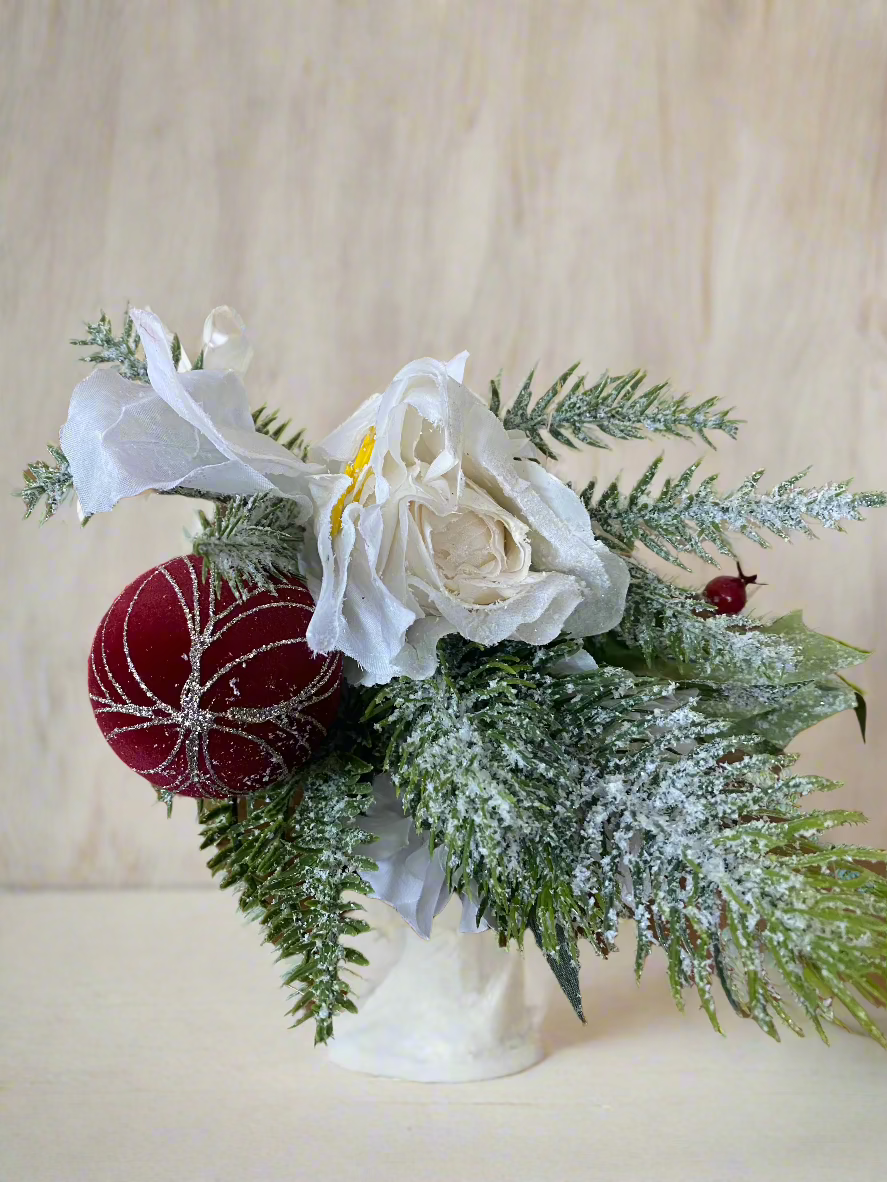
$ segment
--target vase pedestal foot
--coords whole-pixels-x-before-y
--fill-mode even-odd
[[[432,938],[426,941],[404,927],[401,953],[381,982],[358,1002],[358,1014],[342,1014],[336,1021],[336,1034],[329,1046],[329,1060],[341,1067],[366,1074],[424,1082],[469,1082],[511,1075],[531,1067],[545,1057],[539,1036],[540,1011],[526,1002],[523,957],[517,949],[500,949],[495,932],[461,934],[457,929],[459,909],[452,906],[435,920]]]

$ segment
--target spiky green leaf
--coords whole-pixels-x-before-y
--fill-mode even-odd
[[[351,966],[367,963],[362,954],[346,941],[369,930],[361,916],[362,906],[345,895],[370,893],[361,873],[376,866],[362,851],[374,838],[359,824],[371,796],[370,768],[355,757],[332,751],[315,760],[308,768],[268,793],[256,795],[239,820],[237,804],[206,802],[203,811],[203,849],[215,849],[209,865],[214,875],[221,875],[221,886],[238,892],[240,910],[264,926],[267,941],[276,948],[278,960],[285,964],[284,984],[292,990],[292,1014],[296,1025],[313,1019],[316,1043],[332,1037],[335,1015],[355,1008],[350,981]]]
[[[581,493],[596,531],[621,550],[629,553],[637,543],[677,566],[688,570],[679,555],[692,554],[717,567],[712,549],[724,557],[736,558],[730,535],[740,535],[762,547],[769,548],[768,533],[787,541],[794,533],[812,537],[811,521],[827,529],[841,530],[843,520],[863,521],[863,511],[887,505],[887,494],[880,492],[850,493],[848,480],[811,488],[800,485],[807,471],[781,482],[766,493],[758,489],[764,471],[754,472],[735,489],[722,493],[716,486],[717,477],[711,474],[693,488],[693,481],[702,460],[695,461],[676,478],[667,478],[657,494],[650,491],[663,459],[655,459],[627,495],[615,480],[599,494],[594,480]]]
[[[715,397],[692,404],[687,395],[675,395],[666,382],[645,388],[646,373],[639,370],[620,376],[602,375],[590,385],[584,375],[573,378],[579,366],[578,361],[563,372],[534,404],[532,400],[532,384],[535,371],[531,372],[503,419],[506,429],[523,431],[545,456],[557,458],[550,440],[572,449],[581,444],[608,449],[607,436],[621,440],[640,439],[655,435],[688,438],[695,435],[710,445],[709,432],[720,431],[733,438],[738,432],[739,420],[730,418],[730,410],[719,409]],[[492,387],[491,407],[498,415],[500,403],[498,377]]]

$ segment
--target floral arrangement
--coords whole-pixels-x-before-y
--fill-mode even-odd
[[[838,785],[796,772],[786,748],[801,730],[841,710],[855,710],[864,733],[864,696],[841,672],[867,653],[807,628],[799,612],[769,621],[745,611],[752,576],[721,574],[700,589],[680,585],[642,561],[644,551],[682,571],[685,557],[735,560],[731,534],[759,544],[855,520],[887,499],[838,482],[810,488],[801,473],[763,492],[760,471],[727,492],[692,466],[658,485],[658,459],[632,488],[572,488],[551,471],[558,451],[654,436],[735,438],[739,424],[712,399],[694,403],[637,372],[590,382],[573,365],[537,397],[531,374],[506,409],[497,377],[483,399],[463,381],[467,356],[411,362],[324,440],[312,445],[265,405],[251,411],[243,380],[253,352],[242,320],[228,307],[208,316],[195,362],[151,310],[128,310],[119,336],[103,314],[80,341],[94,370],[75,388],[59,445],[24,471],[26,516],[42,505],[45,520],[73,496],[83,523],[138,494],[184,495],[204,501],[188,553],[145,573],[111,604],[93,641],[87,681],[96,719],[110,745],[171,807],[175,795],[195,796],[209,867],[261,924],[283,963],[295,1021],[314,1019],[318,1041],[330,1038],[336,1013],[355,1008],[350,976],[366,960],[349,940],[366,929],[357,895],[385,899],[423,937],[454,892],[461,900],[464,932],[494,928],[502,945],[533,935],[580,1019],[579,941],[606,958],[615,948],[620,920],[635,921],[637,974],[654,946],[664,948],[675,1002],[693,989],[716,1029],[715,985],[733,1008],[777,1038],[779,1022],[801,1034],[798,1013],[820,1032],[847,1014],[886,1047],[868,1008],[887,1002],[887,879],[877,872],[884,852],[828,842],[831,829],[863,819],[844,810],[800,809],[806,795]]]

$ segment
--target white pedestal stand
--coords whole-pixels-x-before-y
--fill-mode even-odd
[[[336,1034],[329,1047],[329,1059],[338,1066],[368,1074],[425,1082],[467,1082],[519,1073],[544,1058],[538,1034],[541,1008],[527,1005],[523,958],[516,949],[500,949],[494,932],[461,934],[458,930],[460,908],[451,904],[434,922],[432,938],[426,942],[403,924],[402,949],[392,968],[375,988],[358,1001],[359,1013],[341,1015],[336,1021]]]

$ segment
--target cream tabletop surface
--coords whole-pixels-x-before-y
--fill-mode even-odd
[[[887,1055],[863,1038],[836,1030],[830,1047],[788,1034],[780,1046],[724,1009],[722,1039],[691,1003],[683,1016],[673,1008],[660,963],[652,962],[639,988],[633,982],[629,931],[621,954],[605,964],[590,957],[583,973],[589,1025],[580,1027],[561,998],[553,997],[544,1028],[549,1057],[523,1075],[479,1084],[421,1085],[354,1075],[333,1067],[306,1027],[288,1032],[276,966],[257,929],[242,921],[222,892],[195,890],[14,892],[0,896],[0,1178],[5,1182],[188,1182],[373,1180],[539,1182],[686,1182],[819,1182],[878,1182],[887,1160]],[[547,971],[534,949],[528,954],[530,978],[538,981]]]

